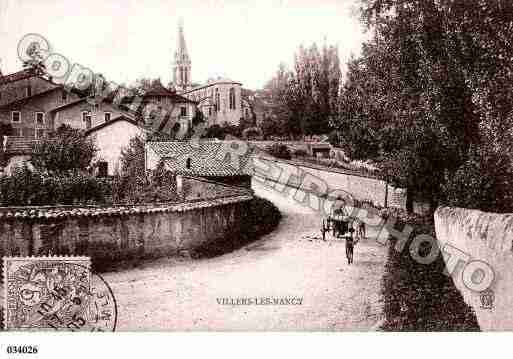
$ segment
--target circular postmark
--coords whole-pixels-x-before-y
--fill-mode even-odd
[[[98,274],[91,273],[89,266],[77,261],[53,260],[46,260],[28,261],[12,268],[7,275],[5,326],[7,330],[31,331],[44,330],[73,331],[115,331],[117,322],[117,304],[112,290],[106,281]]]

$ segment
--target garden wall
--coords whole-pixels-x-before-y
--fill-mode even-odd
[[[272,158],[256,157],[253,163],[256,176],[268,180],[273,181],[293,187],[300,187],[307,190],[308,183],[304,181],[306,174],[309,174],[324,181],[328,187],[328,192],[335,190],[341,190],[351,194],[356,200],[372,202],[374,205],[382,207],[395,207],[405,209],[406,205],[406,191],[403,189],[397,189],[389,185],[384,180],[369,176],[360,176],[346,173],[342,170],[321,168],[320,166],[297,164],[292,161],[271,159]]]
[[[96,249],[103,248],[107,252],[105,258],[119,259],[146,256],[172,255],[184,250],[189,251],[216,241],[231,241],[237,238],[241,230],[241,221],[252,196],[250,193],[175,204],[159,205],[74,208],[68,207],[34,207],[10,210],[6,208],[0,209],[0,257],[4,255],[26,256],[48,254],[94,254]]]
[[[439,207],[435,213],[435,224],[437,237],[442,249],[448,244],[462,252],[459,257],[467,257],[456,269],[452,274],[453,280],[456,286],[462,294],[468,305],[472,306],[475,312],[482,330],[513,330],[513,268],[513,254],[512,250],[513,232],[513,214],[497,214],[459,208]],[[475,292],[467,288],[463,281],[462,277],[464,262],[470,263],[473,261],[483,261],[489,265],[495,274],[495,280],[490,288],[494,298],[492,307],[484,305],[482,293]],[[448,267],[451,257],[446,250],[441,250]]]

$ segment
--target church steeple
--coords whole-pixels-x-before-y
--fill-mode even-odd
[[[183,19],[180,19],[178,27],[177,47],[175,53],[174,57],[173,72],[173,80],[175,87],[178,92],[185,92],[191,89],[191,61],[187,49],[184,33]]]

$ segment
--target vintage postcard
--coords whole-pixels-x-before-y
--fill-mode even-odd
[[[435,1],[401,0],[240,1],[222,0],[94,0],[82,1],[0,0],[0,185],[1,329],[10,332],[215,332],[442,332],[513,331],[513,80],[513,2],[504,0]]]

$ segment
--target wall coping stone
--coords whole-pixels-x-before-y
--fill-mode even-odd
[[[138,214],[178,212],[184,212],[196,209],[216,207],[239,202],[244,202],[253,199],[253,196],[249,194],[227,197],[222,197],[205,200],[176,203],[166,203],[150,205],[118,205],[107,207],[95,207],[87,206],[78,208],[74,207],[68,209],[64,207],[59,208],[45,207],[31,207],[24,209],[21,207],[15,207],[10,210],[9,207],[4,207],[0,213],[0,221],[14,219],[59,219],[73,217],[83,217],[120,216]]]

